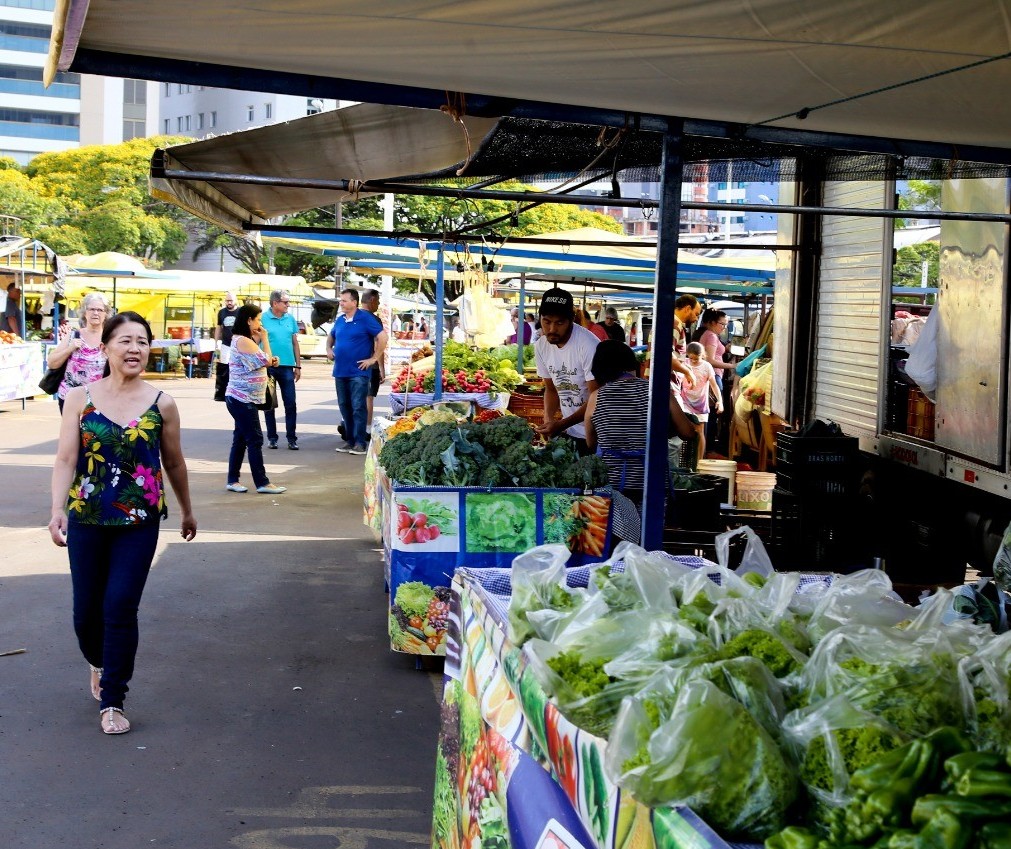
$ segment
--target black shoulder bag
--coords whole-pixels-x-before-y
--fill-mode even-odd
[[[48,369],[38,384],[39,388],[47,395],[55,395],[58,391],[60,385],[64,379],[65,373],[71,357],[68,356],[64,363],[55,368]],[[78,338],[80,334],[75,329],[71,338]]]

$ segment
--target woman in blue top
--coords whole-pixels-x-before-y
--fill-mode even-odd
[[[142,380],[149,356],[153,332],[140,314],[126,311],[105,322],[100,344],[107,359],[106,376],[91,384],[70,389],[66,395],[52,483],[52,517],[48,526],[55,545],[68,547],[73,590],[73,619],[79,645],[91,669],[91,693],[100,703],[101,728],[107,734],[121,734],[131,730],[122,707],[133,671],[138,639],[137,610],[157,544],[160,521],[167,516],[163,479],[163,471],[173,488],[181,512],[180,531],[185,541],[194,538],[197,526],[191,509],[187,472],[181,447],[179,411],[173,399]]]

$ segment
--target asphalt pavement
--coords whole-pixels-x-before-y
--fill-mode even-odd
[[[442,678],[440,669],[418,670],[412,658],[391,653],[386,639],[386,603],[380,547],[362,521],[362,458],[336,452],[338,411],[328,366],[312,360],[298,385],[300,451],[264,450],[270,481],[289,487],[284,495],[234,494],[224,490],[232,423],[223,404],[212,401],[213,380],[168,378],[157,382],[179,402],[198,535],[191,543],[181,540],[173,496],[140,610],[140,646],[125,709],[134,729],[122,737],[101,734],[97,704],[88,693],[88,670],[73,635],[67,554],[48,539],[49,484],[59,422],[57,405],[49,399],[0,403],[0,845],[4,849],[138,849],[145,846],[179,849],[381,849],[429,845],[434,763]]]

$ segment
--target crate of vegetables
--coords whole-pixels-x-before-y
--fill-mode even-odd
[[[388,439],[378,457],[388,491],[380,501],[384,506],[382,538],[390,588],[391,609],[388,625],[393,649],[418,654],[443,654],[447,611],[441,604],[456,567],[507,567],[516,555],[540,543],[560,543],[570,549],[570,566],[599,561],[608,555],[611,539],[611,496],[605,468],[598,457],[580,458],[567,440],[535,445],[535,433],[526,422],[515,416],[486,417],[479,414],[474,421],[461,423],[437,422]]]

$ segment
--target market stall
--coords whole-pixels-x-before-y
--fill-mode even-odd
[[[716,849],[771,840],[768,846],[871,845],[893,833],[927,840],[942,823],[935,810],[989,812],[950,824],[967,846],[984,825],[1007,815],[1003,792],[1011,779],[1003,748],[1011,741],[1008,695],[1011,634],[996,635],[981,615],[976,622],[943,590],[915,608],[899,602],[883,572],[870,571],[850,576],[735,573],[706,560],[626,549],[624,560],[601,567],[565,569],[559,553],[541,548],[518,560],[511,570],[459,570],[454,578],[433,814],[433,846],[576,849]],[[972,764],[994,771],[952,784]]]
[[[37,240],[13,236],[0,237],[0,293],[5,293],[9,283],[15,283],[21,291],[19,308],[25,328],[24,338],[12,333],[5,326],[0,334],[0,401],[21,400],[42,394],[38,385],[46,370],[44,354],[45,341],[52,338],[52,312],[55,298],[62,290],[66,268],[62,260],[48,247]]]
[[[448,401],[438,408],[392,423],[377,421],[365,467],[365,520],[382,540],[386,581],[390,594],[389,631],[393,650],[413,654],[444,655],[450,583],[457,567],[482,568],[507,566],[516,555],[535,545],[553,542],[565,546],[571,565],[601,560],[610,549],[612,500],[605,469],[598,457],[582,458],[564,441],[535,446],[534,432],[523,419],[486,410],[470,422],[467,411]]]

